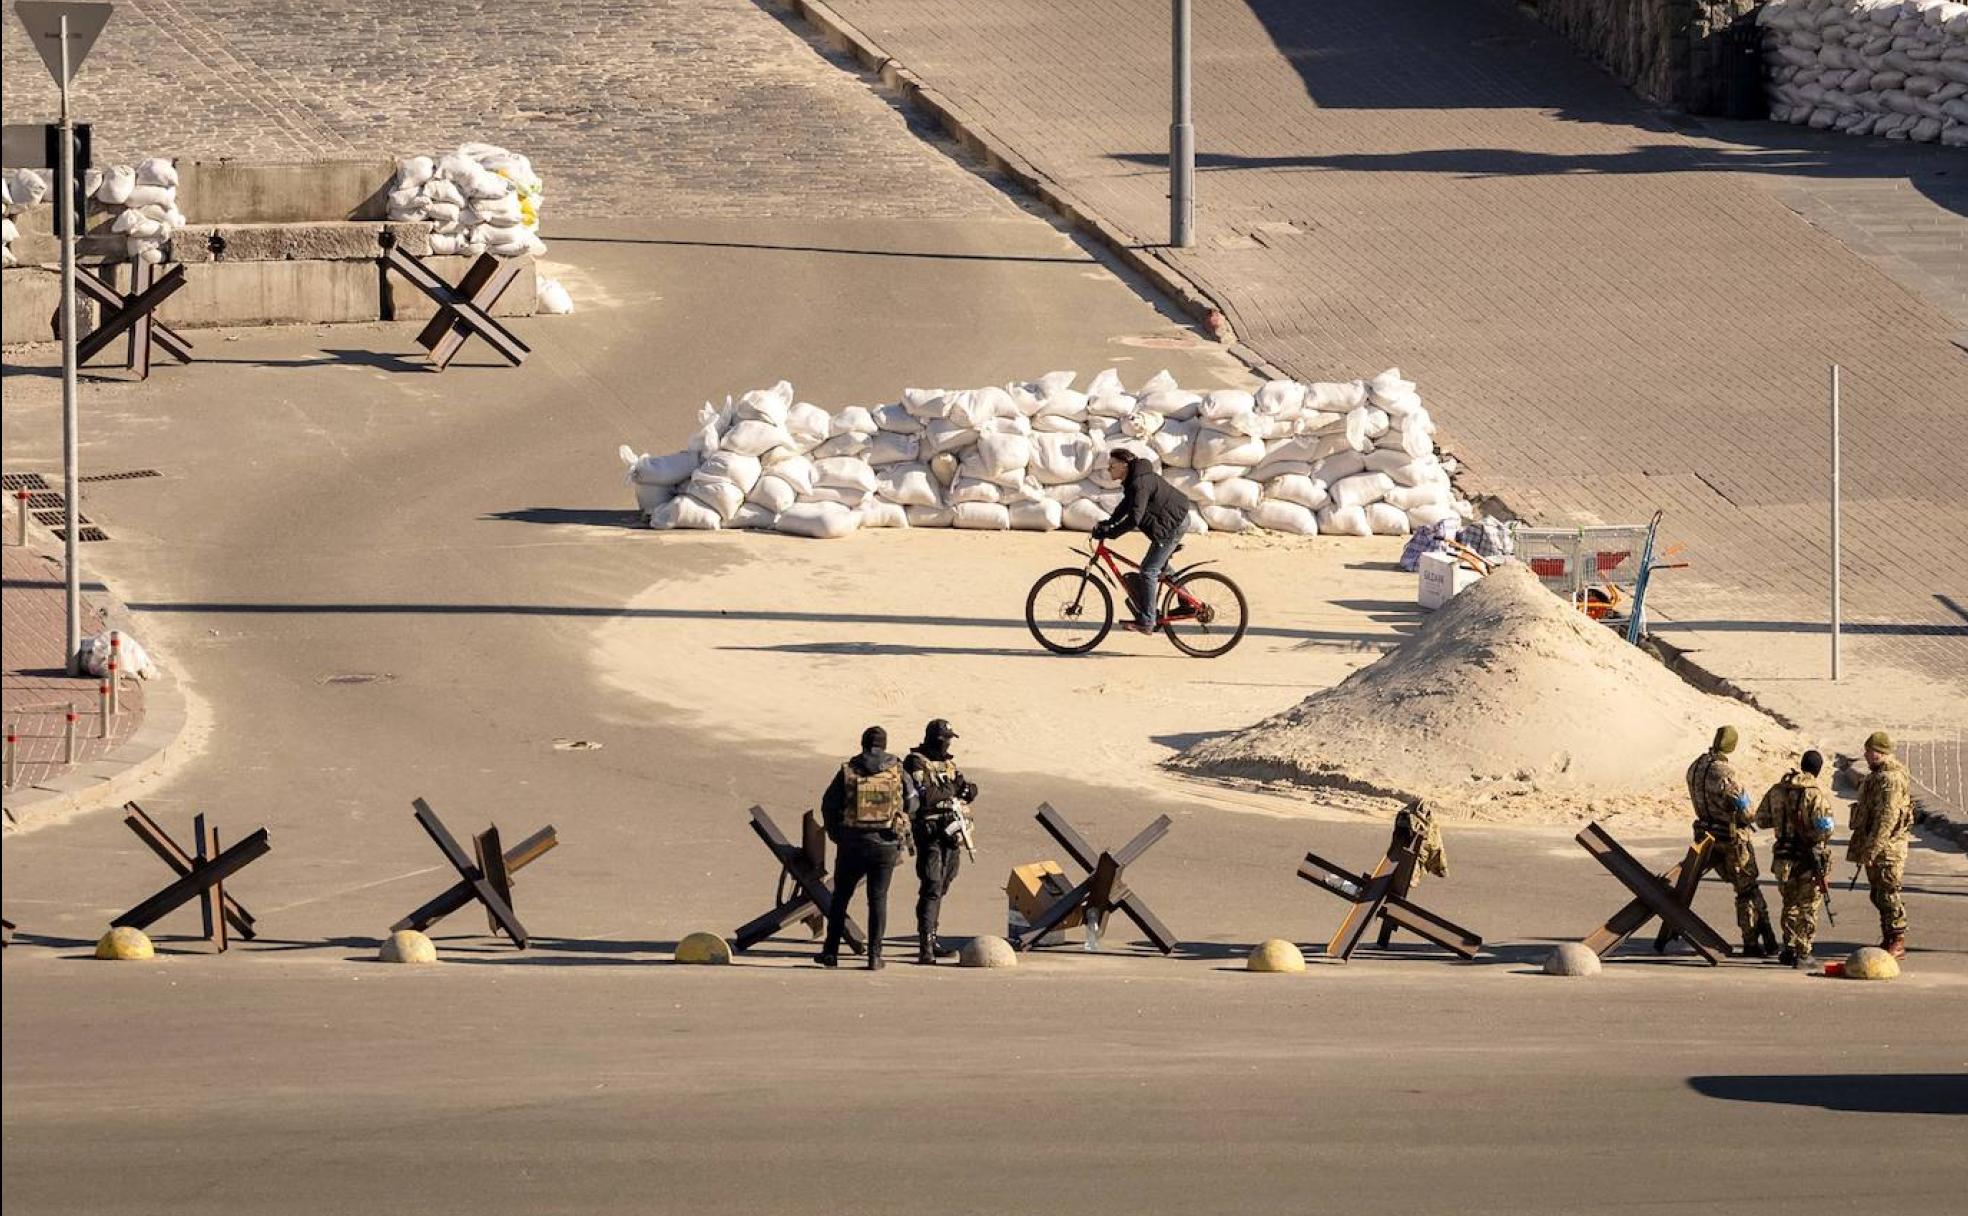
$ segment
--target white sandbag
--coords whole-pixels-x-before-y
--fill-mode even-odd
[[[749,492],[762,474],[762,463],[757,457],[721,450],[706,456],[694,475],[692,480],[727,480],[738,486],[742,493]]]
[[[636,454],[625,444],[617,450],[628,468],[628,479],[632,484],[673,486],[687,480],[700,464],[699,454],[687,450],[664,455]]]
[[[418,187],[431,180],[435,169],[435,161],[429,156],[412,156],[398,159],[396,174],[394,180],[397,187]]]
[[[1307,385],[1291,380],[1278,379],[1269,381],[1260,388],[1254,397],[1254,408],[1261,414],[1275,418],[1296,419],[1302,412],[1309,391]]]
[[[776,447],[794,445],[791,436],[783,427],[755,418],[747,418],[735,423],[721,438],[720,450],[750,456],[760,456]]]
[[[730,481],[722,478],[705,478],[701,470],[682,488],[685,494],[715,511],[720,521],[729,522],[744,503],[747,491]]]
[[[814,487],[815,466],[812,459],[803,455],[788,455],[776,457],[769,453],[767,458],[762,458],[763,471],[787,481],[798,492],[803,495]]]
[[[746,503],[762,507],[776,515],[788,509],[799,500],[800,494],[790,482],[774,474],[765,474],[747,496]]]
[[[1411,529],[1406,511],[1384,502],[1378,502],[1365,507],[1366,518],[1372,532],[1377,535],[1406,535]]]
[[[1237,431],[1219,431],[1213,427],[1202,427],[1197,435],[1197,445],[1191,459],[1198,469],[1207,464],[1241,464],[1247,469],[1263,460],[1263,439]]]
[[[1280,460],[1268,457],[1265,461],[1249,470],[1245,475],[1258,482],[1268,482],[1284,476],[1311,476],[1312,468],[1308,462],[1296,460]]]
[[[1369,394],[1367,385],[1359,381],[1345,382],[1319,382],[1309,385],[1305,408],[1309,410],[1343,415],[1367,402]]]
[[[725,528],[736,530],[771,530],[776,523],[777,513],[760,504],[746,502],[740,506],[731,519],[724,524]]]
[[[1096,374],[1090,381],[1085,391],[1089,398],[1117,395],[1124,395],[1126,391],[1117,369],[1109,367]]]
[[[675,488],[671,486],[637,484],[632,482],[638,512],[645,517],[676,496]]]
[[[1327,483],[1308,476],[1292,474],[1279,477],[1265,484],[1265,498],[1295,504],[1315,511],[1329,504]]]
[[[933,455],[957,452],[974,444],[979,436],[976,430],[945,418],[932,418],[925,424],[924,437],[928,454]]]
[[[1390,472],[1395,468],[1404,467],[1413,461],[1414,457],[1399,448],[1383,448],[1377,447],[1362,456],[1364,470],[1371,472]]]
[[[1083,498],[1096,495],[1100,492],[1099,488],[1091,479],[1081,481],[1046,487],[1046,495],[1065,507]]]
[[[1218,505],[1211,505],[1200,508],[1200,515],[1211,531],[1238,533],[1250,530],[1250,521],[1243,511]]]
[[[1090,532],[1111,514],[1094,498],[1081,498],[1064,507],[1061,518],[1061,526],[1072,531],[1085,533]]]
[[[1174,468],[1187,468],[1193,465],[1197,425],[1194,421],[1165,420],[1162,426],[1145,440],[1145,445],[1162,466]]]
[[[784,534],[816,539],[832,539],[847,536],[860,526],[860,513],[836,502],[808,502],[798,504],[781,513],[775,523],[776,530]]]
[[[1460,514],[1452,504],[1422,506],[1410,509],[1407,513],[1411,529],[1417,531],[1434,525],[1445,519],[1460,518]]]
[[[884,501],[878,498],[871,498],[864,502],[859,511],[859,523],[862,528],[886,529],[906,528],[910,526],[906,508],[898,503]]]
[[[1207,394],[1201,408],[1201,417],[1211,424],[1219,424],[1240,419],[1252,414],[1256,408],[1255,398],[1249,392],[1232,389],[1217,389]]]
[[[1210,531],[1210,526],[1197,510],[1192,509],[1185,521],[1184,529],[1185,534],[1192,535],[1205,534]]]
[[[1086,419],[1075,419],[1059,415],[1040,414],[1031,420],[1033,433],[1068,434],[1083,435],[1086,430]]]
[[[955,505],[954,510],[953,526],[961,529],[1006,531],[1010,526],[1009,510],[1001,504],[980,502],[963,502]]]
[[[574,310],[571,297],[559,280],[554,278],[544,278],[539,281],[537,292],[539,311],[547,315],[570,315]],[[430,211],[435,212],[434,206]]]
[[[889,465],[918,462],[920,454],[920,442],[917,436],[884,429],[878,432],[871,442],[866,459],[871,466]]]
[[[923,424],[898,403],[891,403],[875,407],[869,411],[880,431],[915,436],[921,433]]]
[[[1373,419],[1371,409],[1366,406],[1359,406],[1346,415],[1344,432],[1348,446],[1360,451],[1365,451],[1370,447],[1371,431]]]
[[[1366,471],[1364,455],[1350,449],[1323,458],[1313,465],[1312,476],[1326,482],[1329,486],[1343,479]]]
[[[1052,486],[1078,482],[1091,475],[1096,455],[1093,441],[1083,433],[1062,434],[1036,433],[1029,439],[1030,453],[1029,471],[1043,485]]]
[[[135,179],[138,186],[149,186],[172,190],[176,189],[179,184],[179,173],[170,159],[161,157],[152,157],[140,161],[135,167]]]
[[[906,518],[911,528],[947,528],[953,525],[955,517],[955,509],[945,506],[921,506],[909,505],[904,508]]]
[[[852,487],[840,486],[816,486],[810,491],[801,495],[801,502],[806,503],[835,503],[857,510],[872,496]]]
[[[871,447],[869,433],[849,431],[834,435],[813,448],[809,454],[815,459],[846,458],[860,458],[866,455]]]
[[[815,461],[815,488],[827,486],[857,490],[865,494],[873,492],[877,485],[876,475],[867,461],[849,457],[835,457]]]
[[[1297,535],[1318,535],[1318,528],[1313,510],[1303,505],[1273,498],[1265,498],[1249,513],[1250,522],[1257,527],[1274,532]]]
[[[1120,392],[1098,394],[1089,392],[1088,396],[1087,411],[1090,419],[1119,419],[1126,418],[1137,412],[1137,402],[1134,397]]]
[[[1316,521],[1321,535],[1371,536],[1373,532],[1363,507],[1342,507],[1330,506],[1317,512]]]
[[[948,501],[953,505],[960,505],[969,503],[998,504],[1004,499],[1004,490],[993,482],[960,475],[955,480],[948,493]]]
[[[1312,410],[1307,409],[1295,421],[1295,432],[1304,436],[1325,436],[1335,434],[1343,434],[1346,414]]]
[[[1426,506],[1445,505],[1452,500],[1453,491],[1447,483],[1433,483],[1416,487],[1396,486],[1385,494],[1383,501],[1404,511],[1412,511],[1417,508]]]
[[[758,420],[776,427],[785,427],[793,400],[793,388],[789,382],[782,380],[769,389],[756,389],[744,393],[734,407],[734,418],[741,420]]]
[[[1259,483],[1248,478],[1238,477],[1213,483],[1215,504],[1248,512],[1257,506],[1262,496],[1262,489]]]
[[[1197,506],[1212,505],[1216,502],[1215,485],[1206,481],[1193,470],[1181,469],[1169,469],[1162,474],[1165,480]]]
[[[1333,503],[1339,508],[1362,507],[1381,500],[1394,484],[1385,474],[1368,472],[1357,474],[1329,483],[1329,493]]]
[[[649,527],[653,529],[719,530],[723,521],[717,511],[688,496],[677,496],[650,513]]]
[[[961,467],[959,457],[953,452],[943,452],[932,457],[928,462],[932,475],[938,484],[947,488],[953,484]]]
[[[928,465],[919,462],[883,465],[876,470],[876,494],[887,501],[903,505],[936,506],[941,504],[941,495]]]
[[[946,417],[949,406],[944,389],[904,388],[900,405],[913,417],[921,421]]]
[[[852,406],[843,409],[833,416],[832,421],[831,435],[836,437],[851,433],[870,437],[879,429],[871,413],[866,407]]]
[[[1167,419],[1178,421],[1195,421],[1199,416],[1203,400],[1200,394],[1178,389],[1146,391],[1138,398],[1137,409],[1162,414]]]
[[[1436,456],[1431,455],[1385,471],[1398,486],[1416,486],[1432,484],[1448,484],[1450,480],[1449,473]]]
[[[94,198],[101,203],[113,206],[126,205],[137,185],[136,171],[129,165],[113,165],[103,172],[102,181],[94,193]],[[40,192],[22,193],[21,188],[27,177],[38,183],[39,177],[28,171],[21,171],[24,176],[10,176],[10,191],[16,204],[25,205],[37,204],[45,192],[45,185]]]
[[[1150,411],[1138,411],[1119,421],[1121,432],[1128,437],[1136,440],[1145,441],[1163,428],[1165,421],[1163,415]]]
[[[833,423],[825,411],[817,406],[807,403],[798,403],[788,410],[785,425],[796,446],[803,452],[811,450],[830,436]]]
[[[1049,499],[1038,499],[1011,504],[1008,509],[1009,527],[1015,530],[1036,531],[1053,531],[1061,526],[1063,512],[1060,504]]]
[[[1033,418],[1034,426],[1038,426],[1041,419],[1064,419],[1084,425],[1089,413],[1088,398],[1083,394],[1064,388],[1054,390],[1042,397]]]
[[[973,450],[978,464],[994,481],[1013,472],[1022,473],[1032,459],[1032,441],[1027,435],[981,434]],[[966,452],[964,459],[968,461],[972,453]]]

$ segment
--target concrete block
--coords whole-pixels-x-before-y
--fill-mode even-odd
[[[280,224],[199,224],[187,226],[174,235],[171,249],[177,260],[187,263],[319,260],[374,260],[380,252],[381,224],[371,220]]]
[[[1600,957],[1580,942],[1565,942],[1558,945],[1547,957],[1543,965],[1543,972],[1548,975],[1571,977],[1585,977],[1599,974],[1602,968]]]
[[[126,926],[112,927],[98,942],[94,956],[100,960],[125,961],[140,961],[154,958],[154,947],[147,935],[138,929]]]
[[[248,224],[301,223],[329,220],[383,220],[387,215],[387,189],[396,169],[393,159],[379,158],[292,163],[241,163],[229,161],[179,161],[178,207],[188,219],[201,224]]]
[[[158,308],[159,319],[175,327],[242,326],[277,324],[363,322],[380,319],[379,265],[372,260],[226,261],[188,266],[186,285]]]
[[[23,264],[0,271],[0,342],[9,345],[55,341],[53,321],[59,306],[60,284],[58,268]],[[85,333],[95,325],[96,308],[85,298],[78,298],[78,324]]]
[[[1280,939],[1270,939],[1253,948],[1247,959],[1247,971],[1266,973],[1293,973],[1306,971],[1306,963],[1302,953],[1294,943]]]
[[[986,935],[972,938],[961,948],[958,962],[962,967],[991,969],[1012,967],[1017,964],[1017,954],[1006,940],[1000,937]]]
[[[379,946],[378,962],[414,965],[425,965],[438,963],[438,957],[434,944],[425,934],[414,930],[400,930],[395,932]]]
[[[534,315],[538,307],[536,265],[531,257],[522,259],[522,269],[492,311],[495,317],[522,317]],[[424,320],[435,314],[436,306],[424,295],[392,273],[388,278],[387,289],[390,296],[384,316],[398,320]],[[426,257],[425,262],[438,276],[455,285],[476,257],[460,256]]]
[[[705,932],[693,932],[681,940],[675,948],[674,958],[677,963],[688,964],[729,965],[732,961],[732,953],[728,944],[716,934]]]

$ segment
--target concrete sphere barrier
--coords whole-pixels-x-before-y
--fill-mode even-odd
[[[439,961],[435,946],[424,933],[413,930],[400,930],[393,933],[381,943],[377,961],[389,963],[412,964],[434,964]]]
[[[959,956],[959,966],[979,968],[1002,968],[1016,966],[1018,956],[1008,941],[997,936],[979,936],[971,939],[962,947]]]
[[[1247,960],[1247,970],[1252,972],[1279,973],[1303,972],[1307,969],[1303,954],[1294,943],[1280,939],[1269,939],[1252,948]]]
[[[96,959],[123,961],[150,959],[154,957],[153,945],[145,933],[135,927],[112,927],[98,942],[95,953]]]
[[[1599,956],[1580,942],[1565,942],[1557,946],[1547,957],[1543,965],[1543,972],[1548,975],[1571,977],[1584,977],[1599,974],[1602,966]]]
[[[681,964],[725,965],[732,963],[732,951],[727,942],[716,934],[705,932],[693,932],[678,942],[674,952],[674,961]]]
[[[1890,953],[1879,947],[1867,946],[1854,951],[1847,959],[1844,973],[1846,978],[1862,980],[1890,980],[1900,975],[1900,964]]]

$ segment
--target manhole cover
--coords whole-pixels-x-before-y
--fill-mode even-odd
[[[338,673],[323,677],[320,682],[327,685],[356,685],[393,682],[395,678],[393,673]]]

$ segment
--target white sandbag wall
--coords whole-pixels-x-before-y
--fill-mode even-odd
[[[30,207],[41,202],[48,195],[48,180],[32,169],[7,169],[0,176],[0,263],[10,267],[16,264],[17,258],[10,247],[19,234],[14,218]]]
[[[526,157],[489,144],[468,143],[441,157],[414,156],[401,159],[387,200],[390,220],[432,223],[431,252],[442,255],[491,253],[501,257],[543,254],[545,248],[538,235],[540,209],[543,202],[543,184]]]
[[[1757,14],[1764,31],[1772,119],[1814,128],[1968,147],[1968,5],[1950,0],[1771,0]]]
[[[84,176],[84,186],[89,198],[109,215],[108,231],[123,239],[125,256],[155,264],[163,261],[164,247],[187,221],[177,207],[178,173],[173,160],[155,156],[131,165],[114,165],[101,169],[91,169]],[[99,219],[89,225],[91,231],[100,231],[103,226]]]
[[[686,449],[658,457],[620,448],[639,509],[656,529],[766,529],[815,538],[837,538],[864,527],[952,527],[978,530],[1089,531],[1117,507],[1121,489],[1106,474],[1107,454],[1118,448],[1150,456],[1193,504],[1192,532],[1260,530],[1293,534],[1394,535],[1472,511],[1451,488],[1452,467],[1435,452],[1433,423],[1412,383],[1392,369],[1368,381],[1305,384],[1282,379],[1244,390],[1186,391],[1163,372],[1130,394],[1110,369],[1077,391],[1070,371],[1000,388],[905,390],[899,402],[835,412],[797,401],[788,382],[704,409]]]

